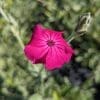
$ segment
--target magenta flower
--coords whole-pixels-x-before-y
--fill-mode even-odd
[[[46,69],[49,70],[58,69],[56,68],[61,68],[63,64],[68,63],[70,60],[73,53],[73,51],[69,44],[63,39],[62,34],[64,32],[60,32],[49,29],[47,29],[43,27],[41,26],[43,25],[37,24],[34,28],[34,30],[32,34],[32,37],[29,43],[26,45],[24,50],[25,54],[29,60],[30,60],[34,63],[36,64],[37,63],[42,63],[44,64]]]

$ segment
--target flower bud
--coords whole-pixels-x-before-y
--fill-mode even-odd
[[[89,12],[90,13],[86,13],[82,15],[78,18],[78,22],[77,23],[79,24],[76,25],[75,32],[80,33],[87,32],[89,27],[92,20],[91,13]]]

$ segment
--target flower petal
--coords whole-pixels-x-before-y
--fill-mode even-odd
[[[34,62],[35,59],[33,54],[33,50],[32,46],[28,45],[26,45],[24,49],[24,52],[27,58],[32,61]]]
[[[49,40],[55,40],[60,37],[62,37],[62,33],[64,32],[60,32],[49,29],[45,29],[44,31],[45,35],[47,35]]]
[[[46,60],[46,69],[49,70],[53,70],[59,68],[61,68],[63,64],[69,61],[71,57],[71,56],[69,53],[68,55],[64,52],[65,51],[56,47],[54,47],[50,49],[47,55]]]
[[[59,48],[63,48],[61,49],[65,50],[66,54],[67,53],[69,52],[73,54],[74,52],[69,43],[63,39],[61,37],[60,39],[56,41],[56,46]]]
[[[37,60],[43,59],[47,52],[48,52],[48,48],[42,47],[41,48],[29,45],[27,45],[24,50],[25,54],[29,60],[30,59],[32,61],[34,62],[32,63],[39,62]]]

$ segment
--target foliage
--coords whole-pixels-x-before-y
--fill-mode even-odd
[[[100,51],[99,53],[100,45],[99,47],[100,41],[100,27],[99,29],[100,23],[100,0],[44,0],[0,0],[0,100],[81,100],[79,99],[86,100],[92,100],[94,99],[93,95],[95,91],[95,90],[92,86],[94,82],[99,84],[100,80],[100,75],[99,77],[100,69],[100,60],[99,62],[100,55]],[[82,14],[87,12],[91,12],[93,17],[92,25],[91,26],[89,32],[82,37],[77,38],[77,39],[72,41],[71,43],[73,47],[75,50],[75,56],[71,63],[67,65],[60,70],[50,72],[46,72],[41,64],[35,65],[33,65],[29,62],[27,60],[23,53],[23,49],[24,45],[28,42],[31,35],[32,30],[33,26],[37,23],[41,23],[42,24],[46,27],[51,28],[57,30],[64,30],[64,35],[66,39],[68,38],[74,29],[77,23],[77,18]],[[80,82],[81,77],[77,76],[79,75],[79,71],[78,71],[80,68],[87,69],[91,70],[90,71],[85,73],[90,73],[90,75],[86,76],[86,77],[85,81]],[[77,75],[76,79],[73,78],[77,73]],[[77,77],[78,77],[78,81],[77,82]]]

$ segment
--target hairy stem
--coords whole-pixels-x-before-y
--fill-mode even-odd
[[[14,25],[15,21],[17,23],[13,17],[9,14],[9,16],[7,16],[7,15],[1,7],[0,8],[0,12],[3,17],[8,23],[9,25],[11,23],[13,25],[10,25],[10,29],[11,31],[18,41],[22,49],[24,48],[24,45],[19,35],[19,31],[15,28],[19,26]],[[10,20],[9,18],[10,16]],[[14,23],[13,24],[13,22],[14,22]]]

